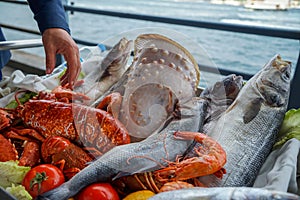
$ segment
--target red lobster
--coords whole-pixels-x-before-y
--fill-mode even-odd
[[[76,93],[72,91],[60,88],[54,90],[54,93],[48,93],[42,92],[34,99],[29,101],[22,105],[18,101],[16,97],[16,99],[19,105],[15,110],[15,117],[21,118],[24,125],[35,130],[45,138],[52,136],[61,136],[87,148],[95,157],[106,152],[116,145],[120,145],[130,143],[130,137],[124,125],[117,120],[109,113],[103,110],[86,106],[78,103],[68,103],[69,99],[73,98],[81,100],[86,98],[84,95]],[[56,100],[60,98],[60,102]]]

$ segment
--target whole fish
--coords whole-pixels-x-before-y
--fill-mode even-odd
[[[131,53],[133,44],[134,43],[130,40],[125,39],[127,38],[123,38],[111,48],[103,59],[101,59],[100,55],[96,55],[95,58],[91,58],[81,65],[88,64],[89,66],[92,62],[95,66],[84,67],[92,69],[85,69],[90,71],[88,73],[84,79],[84,83],[80,86],[73,89],[77,92],[80,92],[85,94],[91,99],[90,102],[94,102],[94,100],[98,98],[106,92],[112,85],[118,81],[128,68],[127,63]],[[92,59],[96,59],[95,61]]]
[[[259,199],[270,200],[299,200],[299,196],[294,194],[277,191],[274,191],[265,189],[245,187],[217,187],[211,188],[196,187],[192,188],[184,189],[174,191],[164,192],[155,195],[148,200],[247,200],[251,199],[255,200]]]
[[[224,167],[227,171],[222,180],[216,178],[212,179],[200,178],[201,181],[211,186],[252,186],[259,170],[270,152],[275,141],[279,129],[286,111],[289,95],[291,76],[291,62],[282,60],[280,56],[276,55],[256,74],[245,84],[235,100],[220,118],[214,127],[208,135],[215,139],[225,149],[227,156],[227,162]]]
[[[212,85],[205,88],[200,94],[200,98],[206,102],[207,110],[206,108],[204,123],[202,129],[198,131],[206,134],[210,132],[216,124],[220,117],[236,98],[243,85],[243,80],[242,76],[237,76],[234,74],[226,76],[219,81],[216,82]],[[202,145],[195,141],[187,150],[184,157],[192,157],[197,156],[197,152],[193,151]]]
[[[155,170],[167,165],[167,161],[174,161],[178,155],[182,155],[184,152],[192,142],[188,140],[179,140],[174,138],[173,133],[178,130],[182,131],[186,130],[193,131],[198,131],[203,124],[204,114],[206,107],[204,102],[195,97],[179,107],[180,117],[170,121],[168,125],[162,130],[150,136],[141,142],[131,143],[127,145],[117,146],[112,149],[78,173],[74,177],[57,188],[39,196],[37,199],[60,200],[64,200],[75,195],[84,187],[95,182],[106,182],[122,176],[136,173]]]
[[[216,124],[216,123],[220,117],[236,98],[243,85],[243,80],[242,76],[237,76],[234,74],[232,74],[225,77],[221,80],[206,88],[203,91],[200,95],[200,97],[205,99],[208,103],[207,106],[207,112],[204,123],[202,132],[204,133],[208,133]]]

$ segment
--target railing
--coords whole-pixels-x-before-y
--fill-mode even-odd
[[[77,7],[73,5],[65,5],[65,11],[77,12],[109,16],[116,17],[139,20],[156,22],[163,23],[186,26],[209,29],[213,29],[222,31],[226,31],[249,34],[281,38],[296,40],[300,41],[300,30],[296,30],[276,28],[252,26],[229,24],[211,22],[199,21],[183,19],[179,19],[146,15],[126,13],[117,12],[95,9],[81,7]],[[300,96],[297,94],[296,87],[300,85],[300,52],[299,50],[298,62],[297,60],[294,76],[292,83],[291,92],[291,96],[289,104],[289,108],[296,108],[300,107]],[[253,74],[242,73],[242,72],[225,69],[219,69],[219,72],[224,75],[235,73],[243,76],[246,80],[250,78]],[[35,34],[39,34],[39,32],[31,30],[13,26],[6,24],[0,24],[2,27],[16,30],[29,33]],[[74,39],[78,44],[89,45],[98,45],[94,43],[74,38]],[[23,1],[0,0],[0,2],[4,2],[18,4],[22,4],[26,5],[28,3]],[[201,65],[201,70],[208,72],[214,72],[213,68],[209,66],[205,66]]]

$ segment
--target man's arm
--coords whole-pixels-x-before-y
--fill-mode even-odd
[[[2,79],[2,74],[1,70],[8,62],[11,56],[11,54],[9,50],[4,50],[0,51],[0,82]],[[5,41],[5,38],[1,28],[0,26],[0,41]]]
[[[69,83],[69,86],[72,88],[79,75],[81,67],[79,51],[78,47],[70,35],[70,30],[66,18],[64,9],[61,0],[28,0],[29,5],[31,9],[34,14],[34,19],[37,21],[39,29],[42,34],[42,38],[46,55],[46,73],[51,73],[55,67],[56,58],[56,54],[62,54],[66,60],[68,68],[61,80],[62,85]]]
[[[67,22],[64,9],[61,0],[28,0],[29,5],[31,9],[34,14],[34,18],[37,22],[41,33],[43,34],[46,29],[51,28],[60,28],[66,30],[70,35],[70,30]]]

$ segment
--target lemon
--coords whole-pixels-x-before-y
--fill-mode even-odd
[[[149,190],[142,190],[140,191],[134,192],[126,196],[123,200],[146,200],[151,197],[155,195],[155,193]]]

